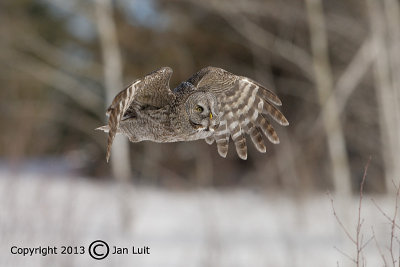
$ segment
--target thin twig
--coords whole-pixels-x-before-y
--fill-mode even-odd
[[[356,259],[352,258],[352,257],[341,250],[339,248],[335,247],[333,248],[335,249],[344,256],[346,257],[353,262],[356,263]]]
[[[351,235],[342,222],[336,212],[336,210],[334,206],[334,201],[329,191],[328,193],[327,193],[330,199],[333,213],[336,220],[341,228],[350,240],[355,244],[356,244],[356,242],[354,238]]]
[[[395,209],[393,217],[391,221],[392,224],[391,229],[390,249],[390,253],[392,260],[393,266],[397,265],[396,264],[396,261],[394,257],[393,248],[393,241],[395,237],[395,227],[396,223],[395,221],[397,217],[398,207],[398,200],[400,192],[400,185],[396,185],[394,181],[392,180],[393,185],[394,185],[397,190],[396,192],[395,205]]]
[[[363,196],[363,192],[366,178],[368,169],[369,166],[371,161],[371,157],[369,157],[368,161],[364,169],[364,172],[363,177],[360,186],[359,198],[358,217],[356,229],[357,229],[356,236],[356,245],[357,251],[356,262],[357,266],[359,266],[360,256],[360,254],[364,246],[362,244],[362,235],[361,237],[361,241],[360,238],[361,230],[364,220],[361,219],[361,212]]]
[[[363,243],[360,249],[361,252],[370,242],[371,241],[373,240],[373,236],[372,236],[364,243]]]
[[[366,263],[365,258],[362,252],[363,250],[369,243],[373,238],[373,236],[368,239],[364,244],[364,237],[361,230],[364,222],[364,219],[361,218],[361,214],[363,195],[364,187],[366,179],[368,169],[371,161],[371,157],[369,157],[368,161],[364,169],[364,174],[360,186],[359,196],[358,215],[356,229],[356,238],[353,238],[340,219],[337,214],[334,206],[334,202],[332,196],[328,191],[328,195],[331,201],[331,204],[334,216],[339,225],[348,237],[353,243],[356,247],[356,257],[355,259],[335,247],[338,251],[353,261],[356,265],[358,267],[360,266],[360,259],[364,267]]]
[[[392,218],[385,212],[382,209],[376,202],[375,199],[371,198],[371,200],[375,206],[387,220],[391,223],[393,222]],[[400,227],[396,222],[395,225],[399,230],[400,228]]]
[[[376,246],[381,257],[383,261],[385,267],[388,266],[386,260],[379,244],[376,238],[376,237],[373,227],[371,227],[372,233],[373,233],[372,237],[375,241]]]

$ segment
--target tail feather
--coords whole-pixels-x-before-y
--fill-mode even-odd
[[[110,128],[109,129],[109,125],[106,125],[99,127],[94,130],[98,130],[103,131],[107,133],[108,133]]]
[[[111,147],[113,140],[115,136],[115,132],[113,131],[110,132],[110,127],[109,125],[106,125],[99,127],[94,130],[98,130],[103,131],[110,134],[108,134],[107,151],[106,157],[107,163],[109,160],[111,151]]]

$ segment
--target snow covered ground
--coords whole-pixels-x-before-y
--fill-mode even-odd
[[[136,188],[104,182],[94,182],[84,178],[56,177],[9,173],[4,171],[0,176],[0,266],[148,266],[181,267],[213,266],[217,267],[262,266],[355,266],[334,247],[354,257],[355,248],[340,228],[333,215],[329,198],[326,194],[313,195],[295,198],[272,192],[255,192],[248,190],[217,191],[213,190],[173,191],[151,188]],[[363,238],[366,242],[371,235],[373,226],[381,248],[389,263],[388,253],[391,225],[372,203],[371,196],[365,196],[362,209],[363,225]],[[150,255],[109,255],[103,260],[93,260],[87,252],[89,244],[98,239],[106,241],[113,252],[113,246],[132,248],[148,247]],[[24,256],[11,254],[11,247],[85,246],[85,255],[42,255]],[[359,197],[349,200],[335,200],[336,210],[351,234],[355,233]],[[367,266],[384,266],[374,240],[370,241],[364,250]],[[381,208],[391,215],[394,208],[394,197],[373,197]]]

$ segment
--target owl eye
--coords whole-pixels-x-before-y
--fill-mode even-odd
[[[204,108],[198,105],[195,107],[195,111],[199,112],[200,113],[204,111]]]

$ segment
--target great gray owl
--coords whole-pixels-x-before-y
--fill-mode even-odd
[[[108,162],[114,137],[118,133],[126,135],[132,143],[147,140],[161,143],[166,142],[189,141],[203,139],[209,144],[216,142],[219,155],[223,157],[227,156],[229,139],[231,135],[236,148],[237,153],[241,159],[247,159],[247,149],[245,133],[249,134],[257,150],[263,153],[266,151],[262,133],[274,144],[279,143],[279,138],[266,116],[267,114],[284,127],[289,124],[286,118],[274,105],[281,106],[281,101],[275,94],[249,78],[238,76],[220,68],[208,67],[202,69],[187,80],[171,91],[169,87],[169,81],[172,74],[172,69],[168,67],[163,67],[135,81],[115,97],[106,113],[109,117],[108,125],[96,128],[108,132],[107,158]]]

